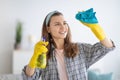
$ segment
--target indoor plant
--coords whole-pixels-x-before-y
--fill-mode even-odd
[[[22,23],[20,22],[18,22],[16,27],[16,31],[15,44],[15,49],[19,49],[20,47],[21,42],[22,38]]]

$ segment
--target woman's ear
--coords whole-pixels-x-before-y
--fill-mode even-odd
[[[50,27],[47,27],[47,30],[49,34],[50,32]]]

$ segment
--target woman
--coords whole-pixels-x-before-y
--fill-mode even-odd
[[[96,27],[93,28],[93,27],[91,29],[96,36],[96,37],[101,41],[93,45],[85,43],[73,43],[71,40],[71,35],[70,28],[65,19],[64,18],[63,14],[57,11],[52,11],[54,12],[50,12],[46,17],[43,23],[42,32],[42,38],[43,36],[45,37],[49,44],[47,44],[47,42],[43,42],[44,45],[39,44],[39,42],[35,45],[39,46],[40,49],[41,45],[44,49],[43,52],[47,52],[47,65],[44,69],[40,68],[37,68],[35,65],[36,58],[33,58],[33,57],[38,56],[36,52],[36,48],[35,46],[34,53],[29,63],[23,70],[23,79],[26,80],[38,80],[40,77],[41,75],[42,80],[87,80],[87,69],[93,64],[110,51],[114,49],[114,46],[111,40],[106,37],[103,30],[102,30],[100,26],[97,25],[98,29],[96,33]],[[82,22],[84,25],[90,27],[89,24]],[[95,25],[91,25],[93,26]],[[101,34],[98,34],[99,33]]]

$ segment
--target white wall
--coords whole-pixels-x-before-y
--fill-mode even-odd
[[[120,62],[119,64],[120,58],[119,60],[120,54],[120,49],[119,51],[120,45],[120,38],[117,36],[120,34],[119,29],[120,24],[119,23],[118,25],[120,16],[119,17],[120,12],[119,5],[119,0],[74,0],[57,0],[53,1],[47,0],[39,1],[41,0],[0,0],[0,37],[1,35],[0,42],[0,74],[11,73],[12,71],[12,55],[14,42],[15,34],[15,29],[17,20],[20,20],[23,24],[23,31],[22,48],[24,49],[28,49],[29,44],[28,43],[28,36],[32,34],[37,40],[40,38],[42,22],[43,22],[44,18],[47,14],[47,13],[51,11],[56,10],[63,12],[63,13],[68,21],[69,24],[71,28],[73,39],[73,41],[82,42],[94,43],[98,40],[96,38],[89,29],[81,24],[74,18],[76,13],[81,10],[85,10],[89,8],[93,7],[96,12],[97,12],[96,16],[98,17],[99,21],[99,22],[104,29],[107,35],[115,42],[116,46],[117,47],[115,51],[111,52],[101,60],[100,60],[99,64],[100,68],[102,68],[103,71],[113,71],[117,74],[115,75],[119,75],[120,72],[118,67],[120,67]]]

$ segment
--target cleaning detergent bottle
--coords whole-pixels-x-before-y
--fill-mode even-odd
[[[38,56],[37,61],[37,67],[40,68],[44,69],[46,66],[47,60],[47,56],[46,58],[47,54],[46,53],[42,53]],[[43,36],[42,41],[45,42],[45,37],[44,38]],[[43,45],[44,45],[44,44],[43,43]]]

